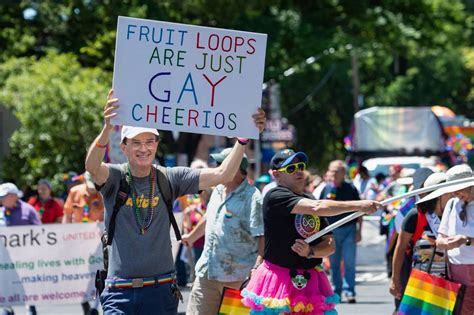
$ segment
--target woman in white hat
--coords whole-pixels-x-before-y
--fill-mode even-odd
[[[428,246],[428,251],[432,252],[438,231],[443,210],[445,206],[450,198],[450,194],[444,194],[432,199],[417,204],[417,206],[409,211],[404,218],[401,229],[394,252],[391,281],[389,291],[395,298],[395,305],[397,311],[400,304],[403,293],[407,284],[412,267],[423,270],[427,268],[427,260],[429,260],[429,255],[425,255],[421,249],[420,243],[423,242],[423,248]],[[433,173],[425,172],[426,179],[422,185],[423,187],[427,187],[439,184],[446,181],[446,174],[442,173]],[[441,256],[437,255],[438,260],[444,260]],[[444,264],[441,270],[444,271]],[[419,183],[416,188],[420,188]]]
[[[454,196],[446,205],[438,232],[438,237],[436,243],[438,247],[447,250],[451,279],[456,282],[464,284],[466,288],[461,314],[474,314],[474,246],[470,245],[474,239],[474,178],[472,170],[467,164],[454,166],[446,172],[447,178],[447,182],[467,178],[472,178],[473,180],[471,181],[439,189],[430,194],[423,199],[429,200],[445,193],[452,192]]]

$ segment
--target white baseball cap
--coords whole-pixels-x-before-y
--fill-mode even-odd
[[[18,188],[15,184],[11,183],[5,183],[0,185],[0,198],[2,198],[9,194],[16,194],[19,198],[23,197],[23,192],[20,190]]]
[[[121,141],[122,143],[125,138],[133,138],[138,135],[144,133],[151,133],[159,137],[159,133],[157,129],[151,128],[136,127],[128,126],[123,126],[121,132]]]

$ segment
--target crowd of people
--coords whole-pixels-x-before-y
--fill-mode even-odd
[[[412,171],[393,164],[388,175],[377,174],[373,179],[366,168],[360,166],[355,177],[348,180],[346,162],[339,160],[331,161],[322,177],[307,171],[309,157],[304,153],[287,149],[279,151],[271,159],[269,172],[252,181],[248,177],[249,160],[244,152],[249,139],[238,138],[234,146],[209,156],[215,167],[209,167],[205,161],[194,161],[190,167],[159,168],[153,165],[161,134],[155,129],[123,126],[120,145],[129,162],[124,164],[110,164],[102,162],[113,126],[110,121],[116,114],[117,100],[110,91],[104,113],[105,124],[88,151],[83,179],[69,186],[67,197],[63,199],[53,196],[51,182],[42,178],[37,184],[37,195],[22,201],[22,193],[12,182],[0,185],[0,226],[36,224],[106,222],[108,263],[99,300],[105,314],[176,314],[181,295],[180,288],[193,283],[186,314],[217,314],[225,287],[241,290],[242,302],[255,314],[337,314],[336,305],[342,301],[356,304],[356,248],[362,237],[362,219],[354,220],[309,243],[304,240],[327,226],[357,211],[367,214],[381,214],[381,232],[387,235],[387,262],[391,293],[398,308],[412,268],[443,274],[448,270],[450,278],[466,287],[461,314],[472,314],[474,310],[474,247],[470,245],[474,235],[474,195],[473,182],[449,187],[383,207],[380,201],[407,191],[474,176],[468,165],[455,166],[445,172],[424,168]],[[172,257],[170,225],[175,225],[173,211],[183,213],[181,245],[177,257]],[[265,122],[265,114],[259,110],[254,116],[255,125],[261,132]],[[97,314],[97,304],[82,303],[84,314]],[[116,197],[124,193],[123,203],[118,204]],[[36,314],[35,306],[28,306],[29,313]],[[8,307],[3,313],[10,315],[14,312]]]

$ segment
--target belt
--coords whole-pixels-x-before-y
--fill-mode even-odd
[[[117,277],[111,278],[107,278],[105,281],[105,286],[108,288],[138,288],[155,285],[156,284],[162,284],[171,282],[175,281],[176,277],[176,273],[170,273],[172,274],[167,274],[154,277],[139,278],[127,279],[115,278]]]

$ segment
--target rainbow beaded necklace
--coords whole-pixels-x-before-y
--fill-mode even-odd
[[[12,222],[11,223],[12,217],[12,211],[15,210],[21,211],[21,205],[19,201],[17,201],[14,208],[9,208],[5,207],[4,214],[5,218],[6,226],[10,226]]]
[[[8,208],[5,208],[5,213],[4,211],[6,226],[10,226],[11,224],[11,213],[12,209]]]
[[[89,204],[86,203],[83,208],[83,212],[82,221],[83,223],[87,223],[89,222],[89,218],[90,214],[89,216],[90,211]]]
[[[153,167],[151,168],[149,177],[150,179],[150,190],[148,200],[148,206],[146,210],[145,217],[143,218],[141,210],[137,203],[138,194],[135,187],[133,180],[133,176],[131,175],[130,164],[127,164],[128,169],[127,174],[127,179],[131,188],[131,195],[132,203],[136,221],[139,227],[140,233],[143,236],[147,230],[150,226],[154,215],[154,209],[152,204],[155,196],[155,172],[153,172]],[[139,203],[142,204],[143,200]]]
[[[97,196],[93,197],[89,196],[90,197],[84,197],[86,198],[86,202],[83,208],[83,212],[82,221],[84,223],[88,223],[90,219],[90,214],[91,206],[95,206],[95,207],[99,206],[99,202],[100,203]]]
[[[329,183],[328,185],[330,188],[330,189],[327,195],[326,194],[326,199],[332,200],[336,200],[337,196],[337,188],[333,183]]]

